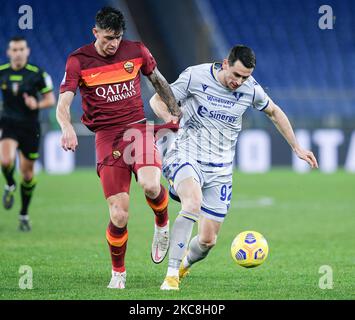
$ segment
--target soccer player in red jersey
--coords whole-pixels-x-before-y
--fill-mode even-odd
[[[110,221],[106,231],[106,238],[110,249],[112,264],[112,277],[108,287],[125,289],[126,273],[124,261],[128,236],[127,227],[131,173],[133,172],[139,185],[143,188],[148,203],[155,213],[155,228],[151,256],[154,263],[160,263],[166,255],[169,244],[168,197],[166,189],[160,184],[161,170],[161,161],[156,148],[153,134],[146,129],[145,118],[140,85],[140,72],[150,80],[156,91],[170,108],[171,120],[176,122],[181,114],[169,85],[159,71],[155,60],[143,43],[130,41],[122,39],[125,28],[124,17],[120,11],[109,7],[104,7],[96,15],[96,22],[93,31],[96,41],[82,47],[70,54],[67,61],[65,75],[61,85],[57,109],[57,118],[62,130],[61,144],[64,150],[75,151],[78,144],[77,137],[70,120],[70,107],[78,86],[81,92],[83,113],[82,122],[95,134],[97,170],[109,208]],[[134,161],[127,161],[127,148],[134,139],[138,146],[143,141],[144,149],[137,148],[133,151]],[[126,133],[131,130],[136,133],[132,139],[126,137]]]

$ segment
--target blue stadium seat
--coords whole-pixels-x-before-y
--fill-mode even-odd
[[[282,104],[287,113],[295,117],[305,115],[315,117],[319,117],[339,114],[345,117],[355,116],[355,100],[349,93],[355,86],[355,45],[354,40],[355,20],[352,15],[355,10],[355,2],[351,0],[338,1],[332,0],[326,2],[333,10],[335,24],[333,30],[321,30],[317,24],[321,16],[318,12],[319,7],[324,4],[323,1],[291,0],[287,1],[277,0],[257,0],[253,1],[245,0],[232,1],[224,0],[208,0],[229,47],[241,42],[253,48],[257,56],[257,67],[254,75],[262,85],[267,88],[270,95],[276,92],[279,99],[278,103]]]
[[[86,1],[88,0],[64,1],[57,1],[35,0],[26,2],[19,0],[2,2],[0,25],[0,43],[4,45],[0,49],[0,63],[4,63],[8,60],[6,56],[6,45],[9,39],[15,35],[21,35],[25,36],[31,48],[31,54],[30,61],[46,69],[53,79],[56,94],[58,94],[59,86],[64,74],[67,56],[74,50],[83,45],[93,41],[93,37],[91,29],[94,25],[94,17],[99,8],[109,4],[104,0]],[[33,30],[21,30],[18,26],[18,19],[22,16],[18,13],[19,7],[24,4],[32,5],[33,13]],[[75,103],[73,107],[74,114],[81,115],[80,106],[80,99],[75,99]]]

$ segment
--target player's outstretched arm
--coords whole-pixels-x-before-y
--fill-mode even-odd
[[[151,82],[157,93],[165,104],[170,113],[174,116],[179,117],[181,116],[181,111],[177,103],[169,84],[164,77],[159,71],[156,67],[152,72],[148,77],[148,78]]]
[[[306,150],[301,147],[298,142],[288,118],[281,108],[276,105],[270,98],[269,101],[269,105],[263,110],[269,117],[272,121],[278,130],[290,145],[292,149],[299,158],[305,161],[313,168],[318,168],[318,164],[316,159],[312,151]]]
[[[62,148],[66,151],[70,150],[74,152],[78,144],[77,136],[73,127],[71,123],[70,111],[70,107],[74,97],[74,93],[70,91],[63,92],[59,96],[58,103],[56,111],[56,117],[62,131],[61,144]]]
[[[167,105],[163,102],[161,98],[158,94],[154,94],[151,98],[149,102],[152,109],[158,118],[162,119],[165,123],[171,122],[176,123],[178,122],[179,118],[175,116],[172,115],[168,110],[168,109]]]

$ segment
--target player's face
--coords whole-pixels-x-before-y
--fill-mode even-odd
[[[15,65],[16,67],[20,67],[24,66],[27,62],[28,57],[30,53],[30,50],[27,45],[27,42],[23,40],[19,41],[10,41],[7,51],[7,54],[10,60],[11,64]]]
[[[101,52],[102,53],[106,56],[111,56],[115,54],[122,40],[123,32],[123,31],[116,33],[113,31],[109,30],[105,30],[97,28],[93,28],[93,32],[97,40],[96,42]]]
[[[230,89],[235,90],[241,86],[248,78],[252,73],[254,69],[255,68],[248,68],[246,67],[238,60],[231,66],[226,58],[223,62],[224,78],[224,85]]]

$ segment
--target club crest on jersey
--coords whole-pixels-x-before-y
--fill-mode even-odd
[[[114,159],[117,159],[121,156],[121,152],[117,150],[114,150],[112,153]]]
[[[132,73],[134,69],[134,63],[130,61],[127,61],[123,66],[126,72],[127,71],[128,73]]]
[[[238,101],[244,94],[245,93],[234,92],[233,94],[237,100]]]

